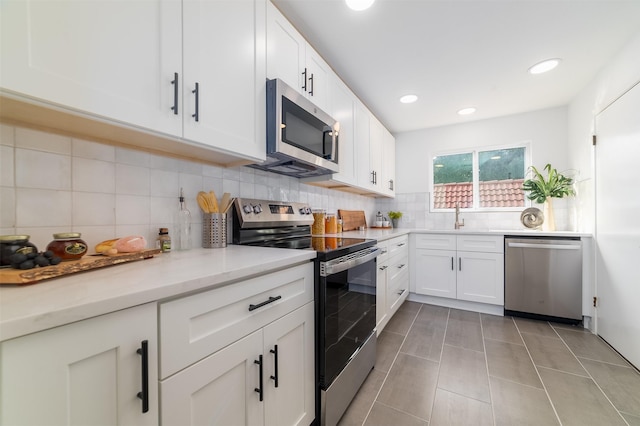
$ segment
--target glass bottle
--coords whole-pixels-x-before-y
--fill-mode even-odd
[[[162,252],[169,252],[171,249],[171,239],[169,235],[168,234],[168,228],[159,228],[159,233],[157,241],[157,248],[160,248]]]
[[[187,250],[191,248],[191,214],[187,207],[183,193],[183,189],[181,187],[179,201],[179,209],[176,213],[174,223],[175,230],[172,243],[172,248],[178,250]]]

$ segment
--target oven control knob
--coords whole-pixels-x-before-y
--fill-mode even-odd
[[[258,214],[262,212],[263,211],[260,204],[256,204],[258,205],[253,206],[253,209],[254,213]]]
[[[303,208],[305,209],[305,213],[307,214],[311,214],[312,213],[311,208],[307,206],[308,207]]]
[[[300,214],[303,215],[308,214],[307,211],[306,207],[303,207],[299,209]]]
[[[253,209],[251,205],[247,204],[243,206],[243,210],[245,214],[249,214],[253,212]]]

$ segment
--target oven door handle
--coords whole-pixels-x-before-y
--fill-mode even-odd
[[[320,275],[324,277],[350,269],[368,262],[376,258],[380,253],[380,249],[376,247],[371,247],[373,248],[363,250],[352,255],[348,255],[341,258],[335,259],[328,262],[321,262],[320,267]],[[360,255],[357,254],[367,250],[370,252]]]

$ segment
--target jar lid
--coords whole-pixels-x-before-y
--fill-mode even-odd
[[[30,235],[4,235],[0,236],[0,242],[5,242],[3,243],[9,242],[24,241],[28,241],[30,237]]]
[[[59,233],[53,234],[53,238],[57,240],[62,239],[74,239],[79,238],[81,237],[81,233],[76,233],[70,232],[68,233]]]

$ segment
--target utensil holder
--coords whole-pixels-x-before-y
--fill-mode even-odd
[[[202,244],[203,248],[224,248],[227,244],[227,229],[226,214],[222,213],[204,213]]]

